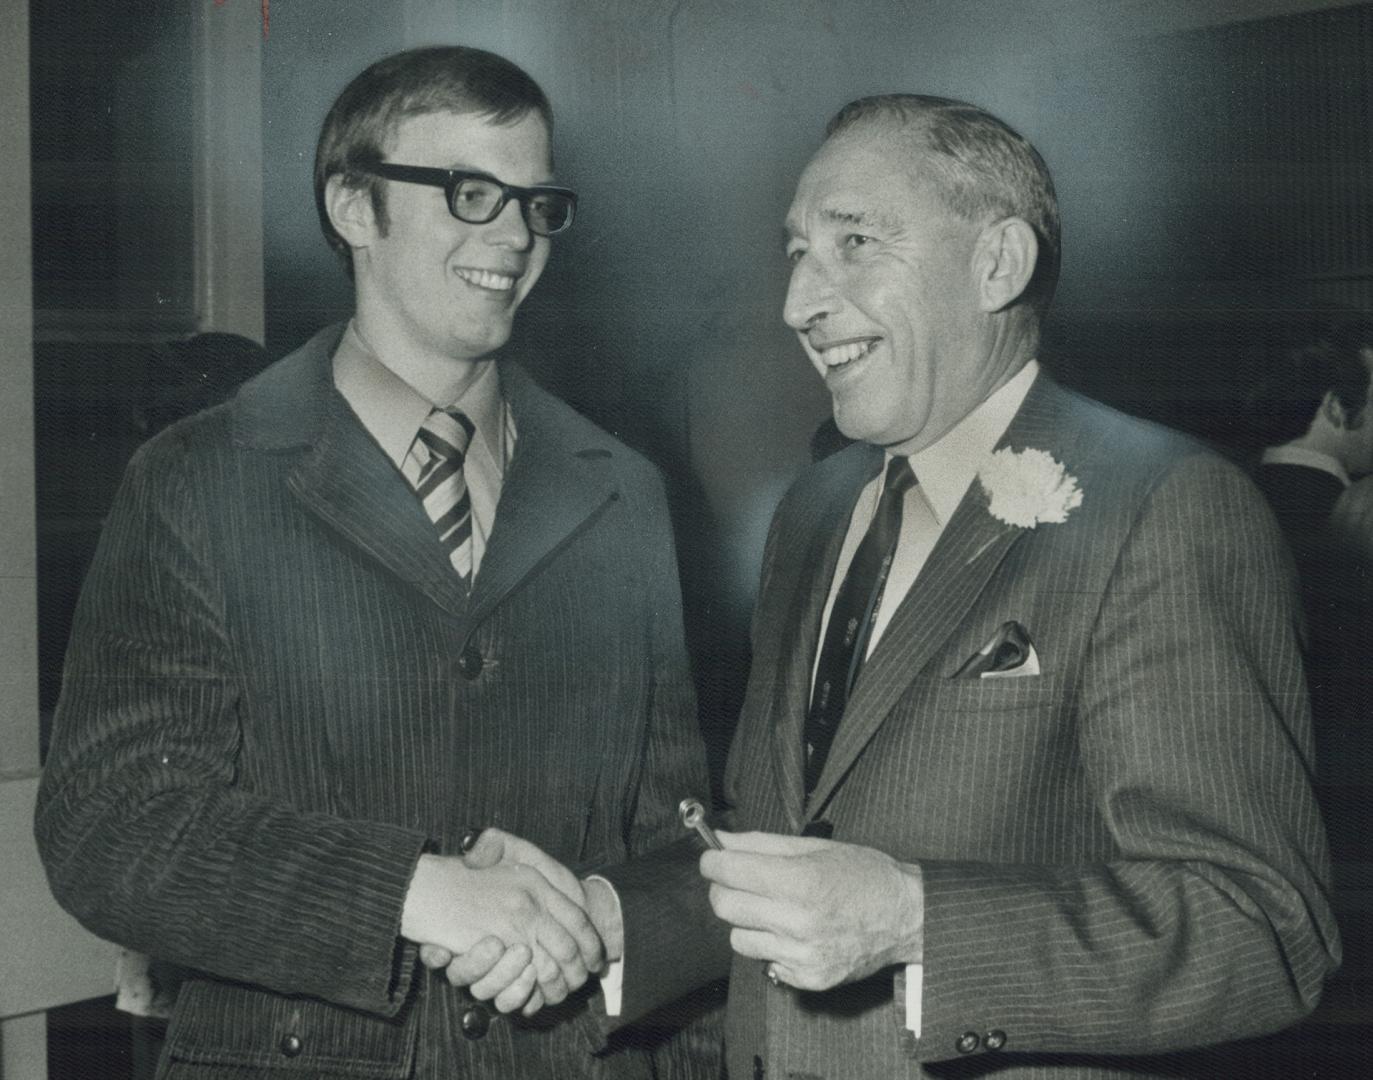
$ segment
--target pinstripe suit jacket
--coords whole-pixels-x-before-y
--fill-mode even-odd
[[[676,800],[706,783],[682,634],[674,555],[660,481],[647,463],[540,390],[514,367],[501,372],[519,434],[488,549],[469,598],[416,498],[331,385],[335,327],[246,385],[233,401],[170,429],[141,450],[129,468],[81,600],[37,816],[37,834],[56,897],[95,933],[203,972],[184,987],[169,1031],[166,1076],[553,1077],[642,1074],[648,1063],[625,1052],[592,1059],[602,1039],[583,994],[532,1025],[497,1019],[479,1040],[459,1031],[467,1002],[397,941],[403,897],[420,851],[453,852],[467,828],[499,825],[583,871],[653,848],[673,829]]]
[[[922,1037],[905,1034],[901,973],[890,972],[822,994],[770,987],[758,962],[736,958],[731,977],[726,1045],[731,1078],[843,1078],[955,1075],[1066,1077],[1196,1073],[1196,1062],[1152,1056],[1280,1028],[1311,1009],[1339,948],[1327,900],[1328,856],[1310,785],[1310,723],[1297,647],[1291,571],[1270,513],[1239,471],[1182,438],[1071,394],[1041,375],[1000,444],[1047,450],[1078,478],[1085,500],[1063,523],[1020,529],[995,520],[975,482],[865,665],[808,809],[803,800],[802,728],[824,601],[855,496],[879,465],[872,447],[856,446],[812,468],[783,499],[771,527],[754,627],[753,669],[726,779],[737,827],[797,834],[814,818],[832,822],[834,839],[873,847],[923,867],[926,909]],[[986,681],[951,676],[1008,619],[1026,628],[1040,659],[1040,676]],[[629,957],[654,935],[653,905],[628,884]]]

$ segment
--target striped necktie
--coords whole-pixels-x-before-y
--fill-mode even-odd
[[[449,554],[450,562],[461,577],[470,584],[473,561],[471,504],[463,471],[464,459],[475,429],[471,420],[458,409],[443,410],[435,408],[421,425],[409,453],[417,468],[407,471],[412,477],[415,490]]]

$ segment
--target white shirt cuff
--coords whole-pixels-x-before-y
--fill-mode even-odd
[[[608,963],[607,969],[600,977],[600,986],[604,1001],[606,1015],[612,1017],[620,1016],[622,1009],[622,996],[624,965],[624,958]]]
[[[621,1015],[625,957],[616,960],[609,962],[606,970],[600,977],[600,986],[603,997],[606,1016],[615,1017]],[[599,875],[590,875],[587,880],[596,880],[604,883],[615,900],[617,918],[622,924],[623,918],[618,893],[610,881]]]
[[[907,964],[905,971],[905,1025],[918,1039],[921,1035],[923,992],[923,963]]]

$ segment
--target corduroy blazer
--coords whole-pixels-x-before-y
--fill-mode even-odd
[[[1190,441],[1070,393],[1041,373],[999,445],[1049,451],[1078,481],[1084,498],[1063,523],[1024,528],[998,521],[975,480],[864,667],[810,803],[803,799],[803,724],[825,599],[852,508],[882,455],[860,444],[813,466],[783,498],[769,533],[753,630],[753,668],[725,782],[735,827],[798,834],[813,820],[831,823],[835,840],[870,846],[923,868],[926,910],[920,1038],[904,1030],[904,968],[818,994],[768,984],[760,961],[733,959],[725,1047],[733,1080],[855,1080],[933,1075],[1028,1077],[1213,1075],[1177,1051],[1276,1030],[1312,1008],[1340,950],[1328,900],[1329,858],[1311,787],[1311,730],[1296,635],[1298,616],[1289,562],[1271,514],[1243,473]],[[629,956],[682,930],[720,947],[703,902],[659,919],[642,866],[622,877]],[[1010,620],[1024,627],[1038,655],[1040,675],[997,679],[954,677],[962,664]]]
[[[558,1077],[648,1074],[648,1062],[627,1051],[592,1057],[604,1040],[584,992],[528,1024],[490,1015],[417,963],[415,948],[397,939],[403,898],[420,852],[454,853],[467,829],[499,825],[582,872],[644,852],[677,834],[676,802],[707,785],[685,650],[673,547],[661,481],[646,462],[504,364],[500,376],[519,433],[484,561],[468,596],[411,489],[332,386],[330,358],[340,333],[334,327],[245,385],[232,401],[173,427],[142,448],[128,469],[79,605],[37,813],[36,834],[56,897],[99,935],[196,970],[179,997],[162,1066],[164,1077]]]

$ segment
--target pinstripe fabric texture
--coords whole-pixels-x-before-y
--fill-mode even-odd
[[[731,976],[726,1044],[730,1076],[843,1080],[933,1075],[1055,1078],[1228,1075],[1182,1051],[1278,1029],[1310,1010],[1340,950],[1328,902],[1329,860],[1311,789],[1311,731],[1297,645],[1289,563],[1263,500],[1240,472],[1190,442],[1073,395],[1040,376],[1001,444],[1048,450],[1079,479],[1085,499],[1063,524],[1020,530],[993,519],[975,482],[864,667],[807,813],[803,812],[802,724],[821,611],[851,506],[874,465],[872,448],[857,446],[814,467],[785,497],[771,528],[754,625],[754,664],[726,781],[737,827],[796,833],[813,817],[831,821],[835,839],[874,847],[923,867],[926,901],[922,1038],[905,1033],[899,971],[819,994],[771,987],[757,961],[737,960]],[[991,681],[950,677],[1003,622],[1024,625],[1040,655],[1041,676]],[[646,920],[652,906],[632,896],[626,908]],[[1005,1032],[1005,1048],[987,1050],[989,1031]],[[965,1032],[976,1036],[970,1054],[956,1049]]]
[[[650,1075],[648,1059],[625,1051],[592,1057],[604,1040],[585,993],[527,1025],[496,1018],[484,1039],[466,1039],[459,1024],[468,1002],[397,943],[401,903],[420,850],[453,853],[465,829],[493,824],[525,837],[581,872],[619,861],[676,837],[675,807],[683,792],[707,789],[684,648],[672,545],[662,487],[650,466],[536,387],[515,368],[502,368],[504,390],[520,434],[485,557],[469,596],[412,490],[331,387],[333,329],[245,386],[233,402],[170,429],[141,450],[129,469],[81,599],[35,827],[55,895],[80,920],[102,936],[207,973],[184,987],[169,1034],[165,1076],[552,1077]],[[285,1035],[300,1039],[298,1055],[282,1054]]]

